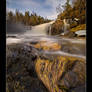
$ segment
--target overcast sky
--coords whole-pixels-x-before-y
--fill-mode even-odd
[[[26,11],[30,11],[28,12],[32,13],[32,11],[36,12],[37,14],[43,16],[43,17],[47,17],[49,19],[55,19],[57,16],[56,8],[59,4],[64,5],[64,2],[65,4],[66,0],[6,0],[7,2],[7,10],[10,11],[10,10],[14,12],[15,12],[15,11],[17,8],[20,12],[24,13]]]

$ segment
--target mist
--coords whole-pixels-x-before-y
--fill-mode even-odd
[[[6,24],[6,33],[9,34],[20,34],[25,32],[26,30],[25,31],[25,26],[21,23],[8,22]]]

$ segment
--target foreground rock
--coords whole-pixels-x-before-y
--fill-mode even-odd
[[[86,69],[85,71],[86,66],[85,65],[85,61],[80,59],[69,57],[59,56],[61,57],[58,57],[53,61],[47,59],[47,60],[42,59],[38,59],[35,67],[38,75],[41,80],[43,81],[44,85],[48,88],[50,92],[68,92],[66,91],[70,92],[68,91],[73,92],[71,91],[79,92],[85,92],[85,73]],[[77,90],[79,91],[74,91]],[[81,88],[81,91],[80,90]]]
[[[7,48],[7,67],[6,65],[7,71],[7,78],[6,76],[7,82],[7,92],[74,92],[72,91],[79,92],[85,92],[85,88],[86,70],[86,64],[84,59],[81,59],[77,58],[60,56],[54,57],[54,58],[52,61],[49,54],[49,58],[46,57],[46,55],[39,54],[39,52],[34,47],[26,45],[27,44],[15,44],[13,45],[8,45]]]
[[[7,67],[6,65],[7,71],[6,77],[7,81],[7,92],[48,92],[48,91],[41,81],[38,79],[37,74],[35,70],[35,60],[37,59],[35,49],[32,48],[23,44],[13,44],[15,45],[11,45],[7,46]]]

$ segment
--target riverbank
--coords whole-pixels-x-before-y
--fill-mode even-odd
[[[74,21],[73,21],[70,23],[66,22],[70,20],[71,19],[67,19],[63,20],[57,19],[51,26],[51,30],[50,31],[51,35],[59,35],[63,37],[74,38],[85,38],[86,40],[86,24],[75,24],[77,25],[73,24],[76,22]],[[73,23],[72,24],[72,22],[73,22]],[[80,31],[80,32],[79,33],[79,31]]]

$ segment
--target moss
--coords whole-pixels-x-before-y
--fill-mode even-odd
[[[86,24],[83,24],[79,25],[69,30],[72,32],[75,32],[79,30],[85,30],[86,28]]]

